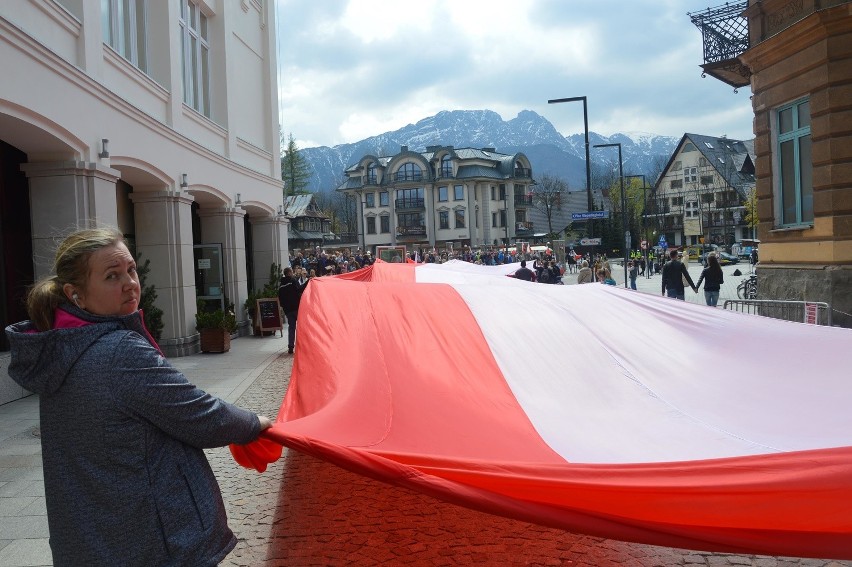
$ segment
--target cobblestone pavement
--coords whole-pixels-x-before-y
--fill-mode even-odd
[[[593,567],[626,566],[653,567],[662,566],[852,567],[852,562],[712,553],[629,543],[576,534],[477,512],[358,475],[291,450],[262,474],[238,467],[226,448],[207,451],[223,492],[231,526],[240,541],[222,566],[446,565],[551,566]],[[237,400],[240,406],[275,417],[289,379],[293,357],[281,354]]]

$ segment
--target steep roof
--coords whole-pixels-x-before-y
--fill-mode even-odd
[[[301,217],[328,218],[313,202],[314,194],[298,194],[286,197],[284,204],[286,215],[295,218]]]
[[[754,170],[754,140],[742,141],[729,138],[686,133],[677,146],[677,150],[673,152],[660,177],[655,181],[655,188],[659,185],[662,178],[671,168],[675,160],[681,153],[682,149],[687,142],[691,142],[706,160],[708,165],[714,168],[726,181],[728,185],[741,190],[755,184]]]

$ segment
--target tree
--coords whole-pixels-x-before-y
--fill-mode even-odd
[[[562,206],[563,200],[568,190],[568,183],[559,178],[549,174],[544,174],[540,179],[538,184],[534,186],[534,190],[532,194],[532,203],[533,207],[545,214],[547,221],[549,234],[554,234],[553,225],[553,219],[554,211]]]
[[[753,237],[756,237],[756,229],[759,223],[758,210],[758,204],[756,187],[752,187],[749,192],[745,204],[745,223],[751,228]]]
[[[322,212],[328,216],[331,222],[331,231],[348,241],[355,241],[357,237],[357,213],[356,208],[357,200],[345,194],[337,192],[318,192],[313,194],[315,202]]]
[[[282,155],[281,162],[282,178],[285,182],[284,193],[285,198],[289,195],[308,193],[307,189],[312,172],[310,166],[305,158],[301,154],[292,134],[290,132],[287,143]]]

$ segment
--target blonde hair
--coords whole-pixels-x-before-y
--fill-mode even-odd
[[[91,255],[102,248],[124,243],[124,236],[115,228],[96,228],[77,231],[67,236],[59,245],[56,252],[52,271],[54,275],[43,278],[35,283],[27,295],[26,304],[29,317],[40,332],[53,328],[55,310],[61,303],[68,302],[62,287],[67,283],[85,290],[89,269],[88,263]]]

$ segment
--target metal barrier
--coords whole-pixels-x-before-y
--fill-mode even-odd
[[[789,321],[831,326],[831,318],[832,310],[827,302],[817,302],[776,300],[740,299],[736,300],[725,300],[723,307],[730,310],[774,318]]]

